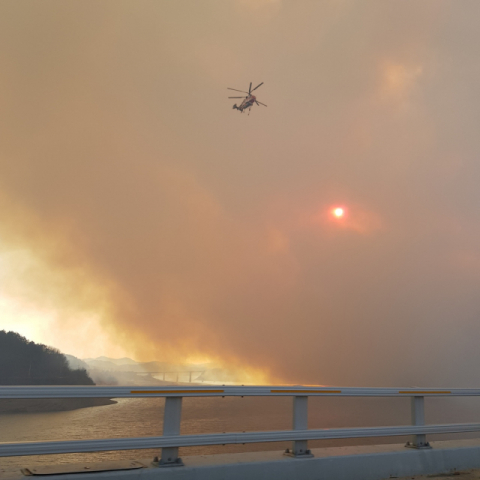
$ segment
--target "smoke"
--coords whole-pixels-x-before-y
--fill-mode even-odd
[[[366,385],[473,385],[477,384],[480,254],[478,211],[478,94],[479,59],[474,48],[480,35],[474,21],[480,7],[471,0],[459,6],[444,1],[334,1],[318,3],[254,2],[184,4],[165,2],[34,2],[5,1],[0,8],[0,109],[0,156],[2,296],[18,313],[29,311],[24,328],[77,356],[130,355],[141,361],[210,362],[243,372],[249,381]],[[231,110],[226,87],[245,89],[250,82],[264,82],[257,97],[269,107],[254,107],[250,116]],[[335,220],[329,212],[337,205],[345,207],[345,218]],[[38,327],[42,314],[48,317],[48,332]]]

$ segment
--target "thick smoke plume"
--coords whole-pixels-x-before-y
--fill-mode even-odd
[[[316,384],[384,385],[478,385],[480,252],[478,132],[480,59],[476,46],[480,40],[478,0],[464,2],[396,0],[300,2],[244,1],[230,2],[106,1],[102,2],[7,0],[0,5],[0,175],[2,295],[0,306],[9,307],[41,340],[78,356],[129,354],[142,361],[213,362],[246,372],[245,381],[275,381]],[[269,107],[254,107],[250,116],[232,110],[226,87],[245,89],[250,82],[264,82],[257,97]],[[334,219],[330,211],[340,205],[346,216]],[[42,331],[41,316],[49,317],[49,332]]]

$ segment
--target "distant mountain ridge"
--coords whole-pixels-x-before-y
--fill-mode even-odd
[[[138,364],[139,362],[127,357],[125,357],[117,359],[104,356],[99,356],[101,357],[83,359],[84,362],[88,363],[100,361],[103,362],[109,362],[113,363],[117,365]]]
[[[89,365],[85,362],[72,355],[66,354],[64,354],[68,362],[70,368],[73,369],[83,369],[87,370]]]
[[[170,385],[173,383],[179,383],[202,382],[204,374],[213,368],[208,364],[176,364],[165,362],[152,361],[150,362],[138,362],[128,357],[118,358],[112,358],[104,356],[93,358],[89,358],[79,359],[73,356],[69,355],[67,357],[71,366],[77,368],[80,366],[84,367],[97,385],[139,385],[137,386]]]
[[[138,362],[128,357],[118,358],[112,358],[105,356],[90,358],[78,359],[72,356],[67,356],[72,367],[79,368],[85,368],[96,384],[105,385],[170,385],[176,383],[201,383],[206,382],[239,383],[235,373],[211,363],[195,364],[179,364],[155,361],[147,362]]]
[[[90,367],[107,371],[118,372],[135,372],[140,373],[155,372],[177,372],[202,371],[209,368],[208,364],[191,365],[181,364],[174,364],[166,362],[150,361],[152,362],[137,362],[129,358],[125,358],[115,359],[103,356],[95,358],[87,358],[82,360]]]

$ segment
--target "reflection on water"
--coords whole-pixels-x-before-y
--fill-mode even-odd
[[[40,441],[45,440],[68,440],[151,436],[161,435],[163,426],[164,398],[123,398],[113,405],[61,412],[0,415],[0,442]],[[185,398],[183,402],[181,434],[192,434],[243,431],[286,430],[291,428],[292,418],[292,397],[287,397],[215,397],[211,398]],[[410,423],[410,402],[408,398],[326,398],[310,397],[309,402],[309,428],[321,428],[400,425]],[[464,398],[426,399],[426,411],[427,423],[479,422],[480,414],[480,400]],[[0,458],[0,464],[5,467],[119,459],[151,458],[160,452],[153,450],[143,450],[23,457]],[[181,455],[205,454],[284,449],[291,445],[283,443],[235,445],[181,448]],[[405,440],[397,438],[387,439],[359,439],[309,442],[310,447],[390,442],[397,443]]]

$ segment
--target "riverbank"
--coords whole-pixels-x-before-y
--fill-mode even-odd
[[[116,401],[106,398],[62,398],[60,399],[0,399],[0,414],[29,413],[39,413],[48,412],[67,411],[90,407],[116,404]]]

